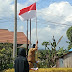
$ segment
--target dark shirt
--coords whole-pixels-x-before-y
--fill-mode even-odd
[[[15,60],[14,62],[15,64],[14,63],[15,72],[29,72],[29,65],[26,57],[26,53],[24,49],[20,49],[19,51],[19,55],[18,56]]]

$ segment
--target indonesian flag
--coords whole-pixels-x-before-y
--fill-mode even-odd
[[[19,16],[22,21],[30,19],[36,17],[36,3],[33,3],[33,4],[27,7],[20,10]]]

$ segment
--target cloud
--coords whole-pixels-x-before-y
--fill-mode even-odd
[[[23,4],[17,3],[17,16],[18,14],[22,8],[26,7],[27,5],[28,4]],[[13,12],[15,11],[14,6],[14,4],[13,5],[12,3],[11,8]]]
[[[40,17],[42,19],[42,17],[44,21],[45,19],[45,22],[43,21],[44,24],[42,25],[46,24],[44,25],[47,25],[42,28],[39,27],[37,30],[38,31],[37,34],[38,33],[39,47],[43,48],[41,44],[43,41],[52,41],[52,38],[54,34],[56,40],[57,42],[62,35],[63,35],[63,37],[61,41],[58,46],[62,46],[60,47],[66,46],[63,48],[67,48],[68,43],[67,45],[66,42],[68,40],[66,34],[66,32],[69,27],[66,25],[69,25],[69,22],[71,26],[72,16],[72,6],[67,2],[63,2],[55,3],[57,2],[50,4],[49,7],[41,9],[42,10],[38,10],[37,9],[38,21]],[[34,28],[32,31],[32,42],[35,42],[36,41],[35,37],[36,39],[35,34],[36,36],[36,31]],[[41,19],[38,24],[41,23],[42,23],[42,21]],[[50,23],[51,21],[53,23]],[[61,24],[65,23],[64,24],[64,25]],[[50,22],[48,22],[49,20]]]
[[[0,17],[8,17],[12,15],[13,13],[11,7],[11,2],[12,4],[13,0],[0,0],[0,4],[1,2],[0,7]],[[4,2],[3,3],[3,1],[4,1]]]
[[[15,15],[14,14],[15,9],[14,8],[14,0],[0,0],[0,4],[1,2],[0,7],[0,17],[5,17],[6,16],[7,17]],[[28,1],[22,4],[20,3],[17,3],[17,15],[19,13],[20,9],[21,9],[28,6],[29,2],[34,2],[32,1]],[[4,1],[4,2],[3,3],[3,1]]]
[[[28,1],[33,3],[38,1],[40,0],[30,0]]]
[[[41,9],[42,10],[38,10],[38,12],[41,12],[37,14],[40,16],[42,16],[42,18],[48,21],[48,20],[58,22],[60,23],[61,21],[61,23],[67,19],[65,18],[69,16],[70,17],[72,17],[72,6],[68,3],[70,2],[62,2],[56,3],[57,2],[50,4],[49,7]],[[71,18],[67,18],[69,19]]]
[[[25,27],[21,25],[18,30],[18,32],[23,32],[24,28]]]
[[[59,48],[59,46],[62,47],[67,45],[65,45],[66,43],[67,38],[66,35],[66,31],[64,29],[64,31],[62,30],[66,27],[61,27],[63,28],[59,27],[55,28],[55,29],[50,27],[50,25],[46,26],[48,27],[40,28],[38,28],[37,31],[37,35],[39,43],[38,45],[40,49],[41,49],[45,48],[41,45],[43,43],[41,42],[48,41],[52,42],[52,37],[54,36],[56,40],[57,43],[59,39],[63,34],[63,37],[61,41],[58,45]],[[35,43],[36,41],[36,31],[35,27],[32,31],[32,43]]]
[[[0,4],[1,2],[0,7],[0,17],[7,17],[15,15],[14,14],[15,9],[14,8],[14,0],[0,0]],[[17,3],[17,15],[20,11],[20,9],[24,8],[35,2],[40,1],[38,0],[30,0],[26,1],[27,2],[20,4],[22,3]],[[3,3],[3,1],[4,1],[4,2]]]
[[[70,15],[69,15],[65,18],[65,22],[66,21],[72,22],[72,14]]]

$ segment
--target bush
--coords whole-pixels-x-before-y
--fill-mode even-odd
[[[4,70],[5,69],[12,68],[13,59],[12,56],[12,44],[8,43],[3,43],[5,44],[0,44],[0,71]]]

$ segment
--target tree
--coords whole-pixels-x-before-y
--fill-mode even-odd
[[[69,40],[69,42],[67,40],[67,43],[69,43],[68,47],[68,50],[72,48],[72,26],[67,30],[66,34]]]
[[[53,67],[55,65],[55,57],[56,57],[56,48],[55,48],[56,47],[56,42],[53,35],[52,41],[53,40],[53,42],[44,42],[41,44],[45,46],[45,51],[43,51],[43,53],[42,52],[40,52],[41,53],[41,56],[40,59],[42,59],[42,61],[45,61],[46,62],[46,66],[44,66],[50,68],[50,67]],[[48,45],[51,45],[51,48],[48,47]],[[43,59],[42,58],[43,57]],[[51,49],[51,50],[50,50]],[[44,59],[44,60],[43,59]],[[43,63],[44,63],[44,62]]]
[[[61,54],[57,56],[60,56],[63,52],[63,49],[61,49],[59,53],[58,52],[56,49],[56,47],[61,40],[63,36],[62,35],[58,41],[57,43],[55,39],[54,37],[54,35],[52,39],[54,41],[50,42],[45,42],[45,41],[41,44],[45,46],[45,50],[41,51],[40,50],[40,55],[39,59],[41,60],[40,64],[42,68],[42,66],[45,67],[50,68],[54,66],[56,63],[57,52],[59,54]],[[51,48],[48,47],[50,44]]]

